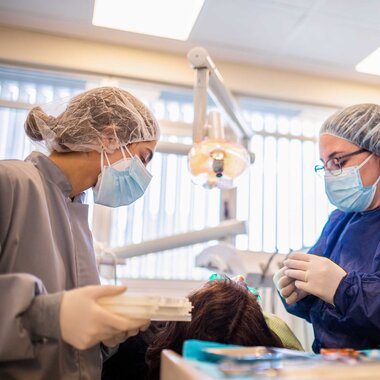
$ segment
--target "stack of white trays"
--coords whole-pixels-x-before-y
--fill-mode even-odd
[[[192,306],[188,298],[180,297],[171,297],[148,294],[135,294],[127,292],[120,295],[111,297],[104,297],[98,300],[99,304],[111,312],[133,319],[148,319],[154,321],[182,321],[187,322],[191,321],[191,312]]]

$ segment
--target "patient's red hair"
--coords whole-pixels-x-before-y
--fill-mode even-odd
[[[189,298],[193,305],[192,322],[168,322],[162,330],[158,333],[148,349],[146,357],[151,378],[158,378],[160,363],[160,354],[163,349],[170,349],[182,355],[182,348],[184,340],[195,339],[247,346],[257,346],[284,347],[276,334],[272,332],[266,323],[263,313],[255,295],[247,290],[245,283],[228,280],[215,280],[205,284],[202,288],[191,294]]]

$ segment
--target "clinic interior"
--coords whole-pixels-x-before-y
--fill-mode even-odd
[[[293,251],[307,252],[317,240],[334,207],[325,196],[323,179],[315,174],[314,166],[321,163],[318,145],[319,130],[324,120],[339,109],[358,103],[380,103],[380,71],[376,75],[359,71],[358,64],[380,46],[379,1],[272,0],[204,0],[194,25],[186,38],[164,37],[96,25],[92,21],[95,0],[67,1],[0,0],[0,159],[24,159],[34,150],[45,149],[26,137],[23,126],[27,114],[34,105],[46,104],[58,107],[73,96],[95,87],[110,86],[125,89],[142,101],[152,111],[160,126],[160,139],[153,159],[147,167],[153,177],[145,195],[129,206],[111,208],[94,204],[92,190],[88,189],[89,219],[101,284],[126,284],[129,291],[183,297],[203,285],[213,273],[224,273],[232,277],[240,274],[260,293],[263,310],[281,317],[289,326],[305,350],[310,352],[314,337],[311,323],[287,313],[271,279],[287,254]],[[222,123],[223,137],[233,145],[239,145],[248,155],[242,171],[226,185],[217,178],[212,183],[189,169],[196,128],[193,124],[198,93],[196,86],[200,71],[191,59],[191,51],[198,46],[216,68],[208,70],[207,121],[212,124],[215,117]],[[146,10],[145,23],[155,23],[154,11]],[[109,7],[114,6],[118,1],[109,1]]]

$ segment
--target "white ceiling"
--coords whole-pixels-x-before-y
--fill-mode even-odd
[[[95,27],[91,25],[93,6],[93,0],[0,0],[0,25],[5,25],[50,32],[51,33],[163,51],[185,54],[192,46],[199,45],[205,47],[216,62],[218,59],[269,66],[283,69],[337,77],[366,82],[380,84],[380,77],[356,73],[354,68],[357,63],[374,50],[380,46],[380,0],[206,0],[188,41],[184,42]]]

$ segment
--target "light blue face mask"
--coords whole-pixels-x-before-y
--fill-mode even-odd
[[[94,202],[103,205],[110,207],[117,207],[131,204],[142,196],[146,190],[152,178],[152,176],[141,161],[137,155],[133,157],[126,146],[120,148],[123,155],[122,159],[111,165],[108,159],[106,152],[101,152],[101,164],[102,170],[99,175],[97,183],[93,189],[95,197]],[[104,154],[109,166],[104,166],[103,154]],[[124,149],[125,149],[132,158],[125,157]]]
[[[330,202],[343,212],[360,212],[364,211],[369,207],[373,200],[380,177],[380,175],[373,185],[365,187],[363,185],[360,174],[360,168],[364,166],[371,158],[374,155],[372,154],[367,158],[358,166],[347,167],[342,169],[342,173],[336,176],[330,173],[326,172],[324,177],[325,181],[325,191]]]

